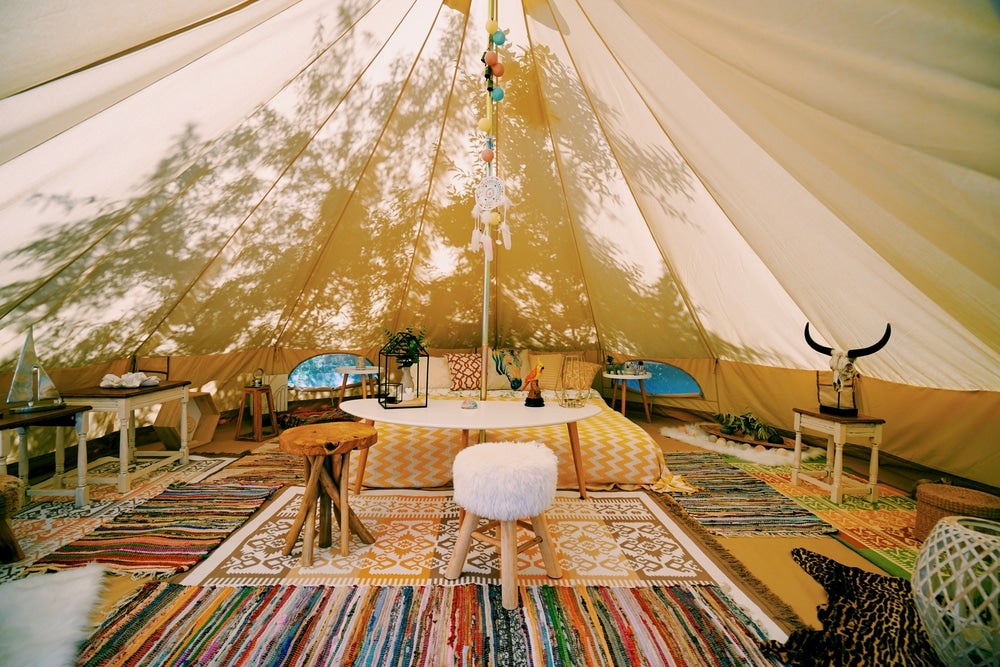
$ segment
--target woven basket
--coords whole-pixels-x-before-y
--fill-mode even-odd
[[[917,508],[915,535],[921,541],[925,540],[936,523],[941,519],[948,516],[970,516],[993,520],[1000,520],[1000,497],[972,489],[944,484],[921,484],[916,488]]]
[[[977,666],[997,666],[1000,662],[1000,523],[974,517],[952,516],[943,518],[934,527],[919,551],[911,580],[914,604],[931,644],[944,664],[954,667]]]

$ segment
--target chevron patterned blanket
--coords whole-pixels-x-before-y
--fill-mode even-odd
[[[696,490],[665,468],[662,450],[646,431],[609,407],[598,395],[589,400],[602,408],[600,414],[577,423],[587,487],[596,490],[615,488],[633,490],[641,487],[660,491],[689,492]],[[450,484],[452,460],[461,447],[460,431],[453,429],[433,429],[378,423],[379,443],[369,450],[364,480],[365,486],[372,488],[431,488]],[[576,489],[576,475],[566,425],[491,430],[485,435],[488,441],[518,441],[535,440],[543,442],[555,451],[559,460],[558,485],[561,489]],[[493,389],[488,400],[524,400],[524,393]],[[469,397],[461,392],[450,392],[447,397],[459,400]],[[352,462],[352,479],[359,467]]]

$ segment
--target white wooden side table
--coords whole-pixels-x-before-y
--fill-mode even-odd
[[[344,400],[349,375],[356,375],[361,376],[361,381],[362,399],[368,399],[370,390],[373,397],[378,396],[377,384],[379,371],[379,367],[375,366],[366,366],[362,367],[352,366],[341,366],[335,370],[343,376],[338,402],[338,407]]]
[[[830,491],[830,501],[841,504],[844,495],[864,496],[874,504],[878,499],[878,469],[879,447],[881,442],[883,419],[859,415],[855,417],[838,416],[793,407],[794,419],[795,443],[791,483],[798,486],[800,480]],[[867,485],[843,477],[843,448],[848,439],[854,437],[867,438],[867,443],[871,450]],[[801,471],[802,433],[803,429],[827,435],[826,465],[823,471]]]

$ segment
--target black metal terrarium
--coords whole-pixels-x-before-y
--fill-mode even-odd
[[[389,336],[388,342],[379,350],[379,403],[386,409],[426,407],[428,399],[429,367],[429,356],[423,345],[423,336],[408,328]]]

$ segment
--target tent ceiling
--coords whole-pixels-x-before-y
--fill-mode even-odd
[[[511,196],[512,249],[496,251],[491,328],[496,343],[548,348],[596,348],[651,358],[722,359],[789,368],[820,368],[825,364],[801,339],[805,321],[835,348],[867,346],[891,322],[895,334],[885,350],[861,362],[866,376],[923,387],[1000,391],[1000,23],[988,2],[860,1],[498,0],[499,23],[508,30],[496,166]],[[434,346],[455,347],[479,343],[484,256],[469,249],[474,187],[483,175],[477,122],[484,109],[481,55],[486,45],[486,0],[276,0],[161,3],[107,0],[97,3],[41,2],[0,9],[0,121],[0,364],[11,366],[28,325],[35,324],[37,341],[59,341],[46,356],[51,365],[76,366],[141,355],[208,355],[255,349],[369,349],[382,341],[380,328],[425,327]]]

